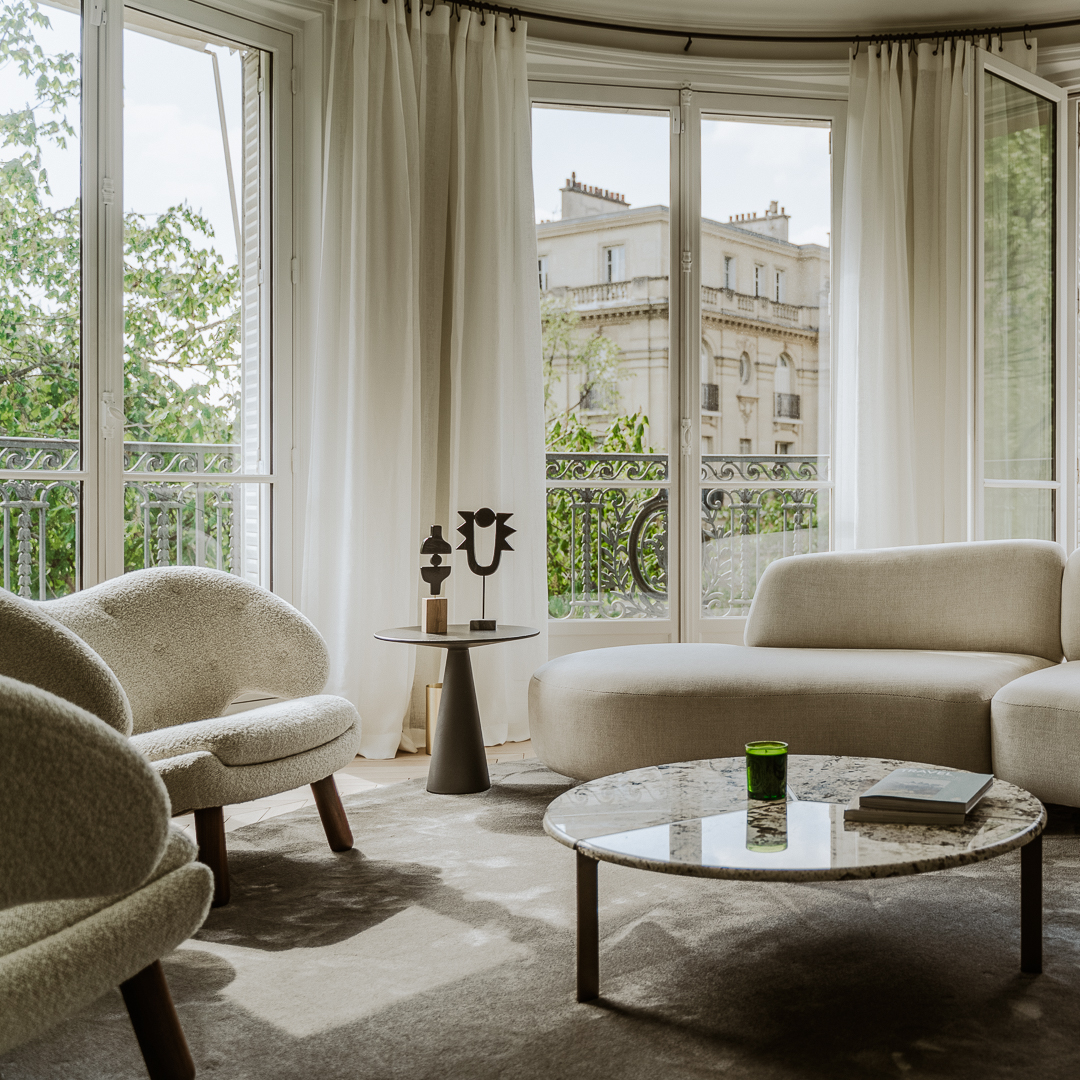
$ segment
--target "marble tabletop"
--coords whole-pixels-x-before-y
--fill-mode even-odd
[[[1039,835],[1047,822],[1043,805],[1029,793],[998,779],[961,825],[947,826],[847,823],[842,813],[851,799],[900,766],[936,767],[893,759],[791,755],[788,764],[788,800],[775,803],[747,802],[744,758],[726,758],[661,765],[603,777],[571,789],[550,803],[543,820],[546,833],[594,859],[667,873],[746,880],[817,881],[909,875],[980,861],[1020,847]]]

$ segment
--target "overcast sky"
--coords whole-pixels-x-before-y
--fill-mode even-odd
[[[790,236],[791,242],[828,244],[830,175],[829,134],[826,128],[706,119],[702,131],[702,211],[705,217],[726,222],[732,214],[763,212],[775,198],[791,214]],[[632,206],[669,204],[669,115],[649,116],[548,108],[533,108],[533,171],[537,221],[559,218],[560,189],[573,171],[581,183],[623,193]]]
[[[184,200],[209,218],[215,231],[214,247],[230,262],[236,259],[234,233],[211,58],[207,55],[127,29],[124,44],[124,200],[125,208],[152,216]],[[46,145],[43,153],[55,205],[70,205],[79,193],[79,148],[76,140],[65,152]],[[213,45],[219,57],[233,170],[238,170],[240,146],[240,57]],[[42,8],[52,24],[51,31],[35,30],[39,42],[47,52],[79,52],[79,18],[73,13],[54,8]],[[0,98],[5,108],[33,101],[33,87],[8,65],[0,75]],[[74,102],[68,117],[78,131],[78,102]]]

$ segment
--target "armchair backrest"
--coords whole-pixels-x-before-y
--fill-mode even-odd
[[[256,691],[286,699],[320,693],[329,675],[326,645],[312,624],[283,599],[234,575],[205,568],[170,567],[135,571],[70,596],[41,604],[42,608],[89,644],[112,669],[126,692],[132,711],[135,734],[217,716],[242,692]]]
[[[163,782],[145,757],[122,735],[85,710],[39,688],[0,675],[0,909],[31,902],[119,894],[136,888],[156,868],[167,843],[170,804]]]
[[[0,588],[0,674],[51,692],[85,709],[125,736],[133,729],[131,708],[122,686],[107,664],[84,640],[43,611],[42,606],[23,599]]]
[[[1012,540],[916,546],[868,551],[820,553],[783,558],[769,565],[758,583],[745,630],[745,644],[755,646],[858,649],[913,649],[1002,652],[1039,656],[1057,663],[1062,657],[1062,576],[1065,560],[1061,546],[1047,541]]]

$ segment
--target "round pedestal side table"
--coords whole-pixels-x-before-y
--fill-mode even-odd
[[[418,626],[389,629],[374,634],[377,639],[406,644],[443,648],[447,650],[442,692],[427,783],[428,792],[444,794],[460,794],[482,792],[490,787],[487,760],[475,691],[469,650],[480,646],[538,636],[539,630],[527,626],[500,625],[495,631],[472,631],[467,624],[451,624],[446,634],[428,634]]]

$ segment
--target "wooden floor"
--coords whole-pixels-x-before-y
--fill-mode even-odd
[[[408,780],[426,777],[431,758],[424,752],[414,754],[399,752],[394,759],[368,759],[357,756],[352,764],[334,774],[338,789],[342,796]],[[271,817],[315,805],[310,788],[304,787],[266,798],[224,807],[225,832]],[[488,764],[522,760],[534,757],[530,741],[487,747]],[[177,816],[174,821],[194,838],[194,814]]]

